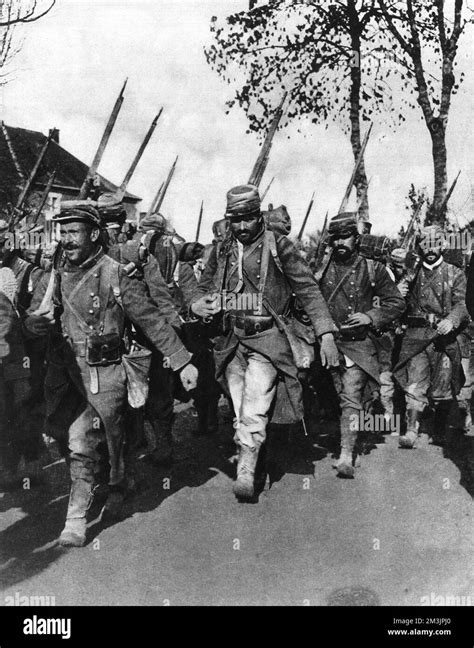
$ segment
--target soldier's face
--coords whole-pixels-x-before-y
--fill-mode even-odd
[[[429,265],[433,265],[441,256],[442,252],[442,248],[438,246],[426,247],[420,246],[420,252],[422,257]]]
[[[348,259],[354,251],[356,246],[357,236],[356,234],[344,235],[336,234],[331,237],[331,244],[333,248],[335,255],[342,260]]]
[[[253,241],[260,230],[262,221],[260,213],[243,216],[235,217],[230,220],[230,227],[233,234],[242,244],[247,244]]]
[[[97,240],[99,236],[99,230],[88,225],[82,222],[71,222],[61,224],[60,232],[62,245],[66,256],[70,263],[75,265],[79,265],[88,259],[97,247]]]

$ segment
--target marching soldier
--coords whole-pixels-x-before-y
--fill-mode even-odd
[[[54,272],[48,281],[42,281],[35,292],[29,316],[24,323],[33,335],[49,335],[49,363],[45,386],[49,432],[68,448],[71,488],[65,526],[58,541],[64,546],[83,546],[86,541],[86,516],[92,502],[100,458],[98,447],[103,440],[107,441],[110,469],[110,491],[105,510],[116,513],[123,499],[124,470],[123,459],[123,417],[130,390],[137,385],[130,378],[125,341],[127,318],[167,357],[172,370],[179,371],[184,387],[191,388],[195,386],[197,370],[190,362],[191,356],[151,299],[144,283],[123,273],[120,265],[105,254],[100,244],[101,221],[97,209],[87,201],[73,201],[63,205],[60,214],[53,219],[59,223],[65,263]],[[49,297],[52,288],[55,307],[53,316],[53,304]]]
[[[277,235],[265,227],[258,190],[254,185],[236,186],[228,192],[226,217],[230,227],[230,236],[219,249],[215,246],[203,274],[196,299],[192,302],[191,309],[198,317],[209,318],[224,309],[224,320],[228,329],[226,335],[221,336],[215,346],[216,372],[230,394],[235,412],[235,440],[240,450],[234,492],[239,499],[253,497],[255,471],[260,448],[265,441],[268,421],[287,424],[300,421],[303,417],[302,394],[289,337],[282,317],[288,310],[293,292],[308,314],[315,334],[320,338],[322,363],[332,366],[338,363],[338,356],[333,337],[336,328],[309,268],[292,244],[285,236]]]
[[[406,321],[407,328],[402,345],[399,362],[393,371],[405,390],[407,411],[406,415],[407,427],[406,432],[400,439],[400,448],[412,448],[416,445],[420,415],[431,399],[435,406],[435,434],[442,438],[453,399],[459,394],[462,385],[461,354],[457,335],[470,319],[465,305],[466,291],[466,277],[461,269],[445,262],[443,258],[444,234],[440,226],[430,226],[422,229],[418,242],[418,250],[422,263],[417,272],[409,294]]]
[[[339,394],[341,410],[341,451],[339,459],[335,466],[339,476],[350,477],[354,476],[353,455],[360,424],[360,413],[363,409],[363,392],[369,380],[380,385],[380,368],[378,358],[378,340],[375,334],[402,314],[406,304],[382,263],[363,257],[358,251],[358,234],[356,213],[344,212],[331,219],[328,230],[331,252],[320,272],[320,287],[332,317],[339,327],[336,343],[341,355],[341,365],[333,374],[336,390]]]

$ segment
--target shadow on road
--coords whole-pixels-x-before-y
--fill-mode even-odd
[[[0,512],[21,518],[10,525],[0,535],[0,587],[7,588],[28,579],[44,570],[68,550],[57,545],[56,541],[63,527],[67,508],[69,485],[68,471],[64,462],[58,462],[44,469],[45,483],[32,489],[5,493],[0,500]],[[88,544],[104,529],[138,512],[153,511],[166,499],[184,487],[198,487],[222,472],[234,478],[235,467],[229,460],[235,452],[231,417],[225,411],[220,413],[221,421],[218,434],[207,437],[199,437],[192,434],[198,420],[192,416],[190,409],[178,414],[175,429],[175,460],[169,469],[152,467],[141,459],[137,465],[138,487],[135,493],[126,500],[120,520],[96,523],[89,527]],[[103,504],[104,498],[99,495],[96,499]]]

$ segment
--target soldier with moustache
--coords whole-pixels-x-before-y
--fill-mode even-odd
[[[255,486],[255,472],[260,449],[265,441],[269,422],[289,424],[301,421],[303,417],[302,390],[289,341],[281,324],[281,316],[287,312],[293,293],[307,312],[316,336],[320,339],[321,359],[324,365],[332,366],[339,361],[333,337],[336,328],[309,267],[286,236],[277,235],[265,226],[258,190],[253,184],[233,187],[227,194],[226,218],[229,223],[229,236],[212,251],[191,307],[192,312],[202,318],[213,317],[224,308],[225,334],[216,339],[214,350],[217,377],[231,397],[235,414],[234,424],[235,434],[234,438],[239,450],[237,477],[233,488],[236,498],[253,498]]]
[[[328,230],[331,251],[319,271],[321,291],[325,299],[332,317],[340,329],[335,341],[340,354],[340,366],[333,374],[334,383],[339,396],[341,411],[340,427],[341,437],[341,453],[335,466],[339,477],[354,477],[353,455],[360,426],[360,413],[363,409],[363,392],[369,381],[380,386],[379,340],[376,334],[400,316],[405,309],[405,302],[383,264],[366,258],[358,252],[359,238],[356,213],[342,213],[331,219]]]
[[[58,268],[53,287],[54,311],[43,298],[52,283],[45,277],[35,292],[26,325],[33,335],[49,335],[49,362],[45,384],[48,432],[60,442],[65,450],[71,478],[71,486],[65,526],[58,541],[64,546],[83,546],[86,541],[87,513],[92,503],[100,459],[99,445],[106,440],[109,456],[110,472],[109,483],[110,491],[105,510],[117,513],[124,496],[123,418],[127,402],[127,378],[123,357],[127,350],[124,341],[128,320],[148,339],[149,343],[166,355],[172,369],[178,372],[185,388],[194,388],[198,370],[190,363],[192,358],[149,295],[145,283],[124,273],[121,265],[106,255],[100,243],[101,223],[98,211],[89,201],[72,201],[62,206],[60,214],[53,219],[59,224],[65,262]]]
[[[443,440],[448,415],[453,401],[460,392],[464,380],[461,362],[461,351],[458,340],[459,332],[470,322],[466,306],[466,278],[463,270],[445,262],[443,256],[445,241],[443,230],[437,225],[423,228],[418,238],[417,250],[422,262],[416,274],[407,298],[408,306],[405,320],[407,328],[402,344],[399,361],[394,370],[394,374],[405,389],[406,397],[406,432],[400,439],[400,448],[414,448],[418,439],[420,415],[431,402],[435,409],[434,437]]]

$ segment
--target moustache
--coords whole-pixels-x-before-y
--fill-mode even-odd
[[[79,246],[72,244],[68,244],[64,246],[64,249],[67,251],[71,251],[79,249]]]

